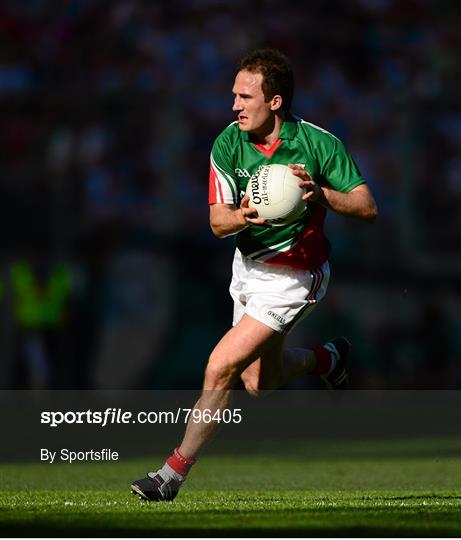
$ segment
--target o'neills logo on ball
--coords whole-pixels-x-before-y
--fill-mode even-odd
[[[257,171],[257,173],[250,179],[251,191],[252,199],[254,204],[259,204],[264,203],[265,205],[269,205],[268,190],[268,183],[269,167],[263,167]]]

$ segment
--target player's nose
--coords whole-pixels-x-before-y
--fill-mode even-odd
[[[241,104],[241,101],[237,98],[235,98],[234,101],[232,109],[234,112],[241,111],[243,108]]]

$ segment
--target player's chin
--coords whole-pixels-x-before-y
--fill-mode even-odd
[[[238,125],[240,130],[246,132],[247,132],[251,131],[251,127],[249,123],[245,120],[238,120]]]

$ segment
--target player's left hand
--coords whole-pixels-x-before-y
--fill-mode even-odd
[[[314,181],[310,174],[303,168],[298,165],[292,164],[288,164],[288,166],[292,171],[294,175],[300,178],[299,186],[305,189],[306,193],[301,197],[305,201],[313,201],[318,202],[322,199],[323,195],[323,191],[318,183]]]

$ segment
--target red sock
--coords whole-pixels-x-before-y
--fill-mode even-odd
[[[195,458],[186,458],[182,456],[177,447],[173,453],[166,461],[166,462],[174,471],[183,476],[186,476],[192,466],[196,462]]]
[[[313,347],[312,350],[314,351],[317,361],[316,366],[312,372],[313,374],[322,375],[326,374],[331,370],[332,366],[332,355],[330,351],[323,347]]]

